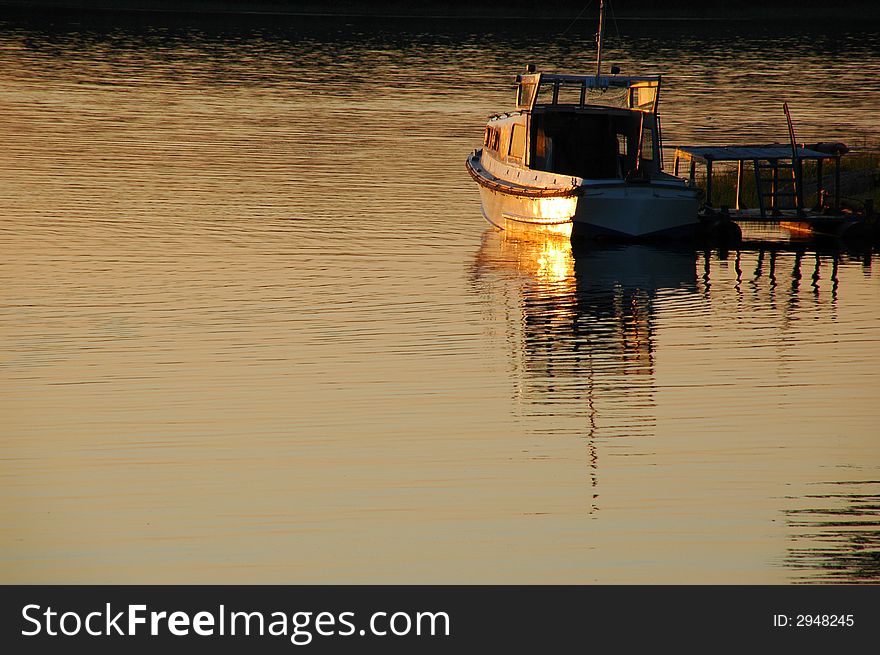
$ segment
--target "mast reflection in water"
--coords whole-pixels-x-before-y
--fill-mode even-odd
[[[551,235],[532,237],[491,230],[485,233],[473,272],[473,282],[478,292],[490,295],[489,311],[502,312],[510,354],[510,374],[521,418],[533,433],[560,434],[560,419],[572,420],[574,433],[587,439],[590,484],[593,489],[592,513],[597,510],[599,440],[621,437],[653,437],[656,425],[654,369],[654,298],[660,290],[678,294],[696,293],[696,256],[692,250],[675,250],[641,244],[617,244],[573,249],[568,238]]]

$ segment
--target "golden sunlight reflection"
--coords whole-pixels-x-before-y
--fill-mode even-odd
[[[548,219],[569,219],[574,216],[577,206],[578,198],[576,197],[559,197],[537,198],[533,201],[536,207],[536,215]]]
[[[538,267],[537,274],[552,281],[560,281],[571,277],[573,270],[573,261],[568,251],[560,247],[556,247],[552,244],[547,244],[539,255],[537,261]]]
[[[518,269],[542,281],[560,283],[567,280],[574,282],[574,260],[570,239],[565,230],[543,230],[537,233],[532,228],[531,232],[515,233],[509,230],[500,233],[500,243],[501,251],[515,261]],[[566,228],[570,231],[570,223],[556,226],[546,226],[546,228]]]

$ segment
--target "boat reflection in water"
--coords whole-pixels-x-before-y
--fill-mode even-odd
[[[502,343],[518,420],[527,434],[541,436],[545,452],[553,452],[551,440],[560,436],[585,440],[585,481],[590,487],[589,513],[637,533],[648,520],[642,511],[664,497],[663,535],[702,534],[729,548],[728,557],[746,557],[735,543],[745,534],[786,570],[782,579],[813,582],[863,582],[880,580],[880,483],[875,473],[876,449],[862,426],[867,400],[828,398],[820,375],[841,370],[841,359],[849,376],[867,381],[872,374],[845,342],[865,329],[862,322],[842,323],[850,305],[841,306],[838,291],[842,276],[850,281],[850,296],[869,298],[872,255],[819,250],[799,243],[761,242],[732,252],[679,250],[652,244],[595,244],[574,250],[565,234],[535,238],[493,230],[485,233],[472,270],[472,285],[481,298],[491,342]],[[833,440],[821,418],[849,401],[853,415],[838,414],[850,424]],[[869,397],[861,383],[852,385],[851,394]],[[766,537],[767,516],[775,516],[771,537]],[[685,538],[680,547],[699,549]],[[776,541],[788,546],[778,555]],[[658,351],[664,364],[657,370]],[[824,348],[838,349],[827,357]]]
[[[511,349],[511,378],[524,419],[551,415],[572,420],[571,431],[590,437],[652,436],[655,422],[654,405],[653,305],[659,292],[694,294],[696,290],[696,256],[694,250],[677,250],[646,244],[594,244],[573,248],[567,236],[548,233],[540,237],[490,230],[485,233],[473,270],[473,283],[478,292],[489,296],[485,311],[497,314],[489,318],[492,325],[502,326]],[[540,420],[530,428],[541,433]],[[559,423],[554,421],[553,434],[559,434]]]
[[[694,294],[696,290],[695,251],[673,250],[646,244],[607,244],[573,249],[569,235],[548,233],[540,237],[490,229],[485,234],[473,268],[472,281],[477,292],[486,296],[487,323],[502,332],[509,347],[509,374],[520,420],[529,434],[555,436],[568,435],[586,439],[589,483],[592,489],[591,513],[597,511],[600,441],[604,451],[615,448],[614,438],[653,438],[656,427],[654,364],[654,303],[659,293]]]

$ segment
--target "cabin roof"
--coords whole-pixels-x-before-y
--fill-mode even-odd
[[[635,76],[621,76],[617,75],[609,76],[581,75],[561,74],[541,73],[541,82],[552,82],[575,83],[585,84],[589,88],[607,88],[612,87],[625,88],[633,86],[640,83],[651,82],[660,82],[661,76],[657,75]]]

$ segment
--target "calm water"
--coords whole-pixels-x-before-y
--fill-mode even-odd
[[[774,233],[775,245],[726,253],[633,246],[572,251],[565,243],[520,240],[488,229],[463,161],[482,135],[486,114],[512,106],[511,76],[528,60],[549,71],[591,66],[594,45],[587,25],[559,37],[562,22],[393,22],[301,20],[286,25],[221,28],[0,24],[0,286],[0,418],[0,582],[787,582],[880,580],[880,284],[877,255],[809,249]],[[628,71],[665,73],[664,130],[668,144],[785,139],[781,100],[791,103],[800,138],[879,142],[880,66],[880,28],[833,26],[820,33],[738,23],[624,23],[608,57]]]

